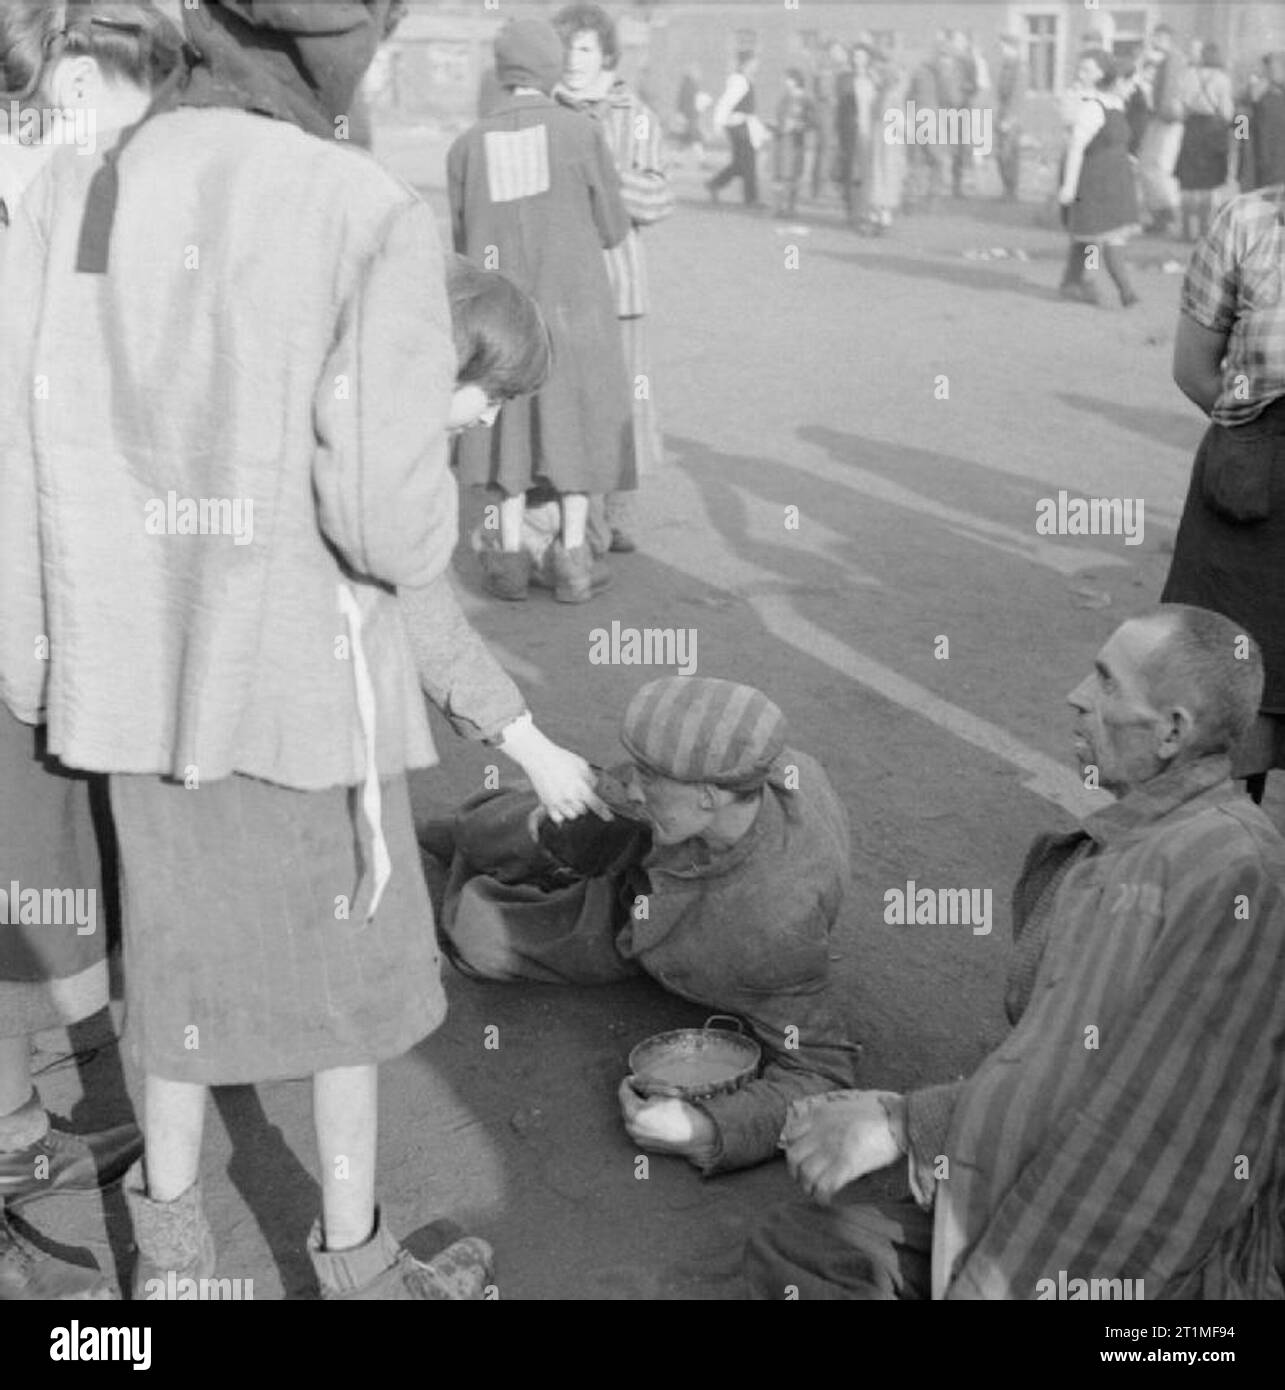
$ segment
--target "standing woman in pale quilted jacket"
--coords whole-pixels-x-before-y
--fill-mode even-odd
[[[323,5],[210,0],[183,10],[185,63],[92,159],[60,149],[18,205],[0,263],[0,697],[23,723],[48,725],[48,751],[70,767],[107,773],[121,866],[129,1045],[143,1075],[144,1163],[125,1179],[136,1242],[135,1295],[172,1298],[175,1280],[212,1278],[218,1253],[200,1194],[208,1087],[310,1079],[322,1208],[306,1245],[325,1299],[480,1300],[489,1277],[489,1248],[465,1239],[421,1264],[394,1237],[376,1201],[378,1068],[434,1032],[446,1015],[439,956],[412,821],[406,772],[436,762],[422,694],[425,687],[458,731],[500,748],[546,787],[556,819],[594,801],[589,765],[539,736],[516,689],[459,619],[448,584],[459,502],[447,455],[459,362],[433,212],[349,139],[353,94],[397,10],[392,0],[334,0]],[[522,384],[481,375],[472,394],[479,415]],[[428,672],[412,631],[451,630]],[[116,4],[49,7],[110,23]]]
[[[662,131],[656,115],[616,72],[621,52],[615,23],[600,5],[589,3],[564,6],[553,19],[564,45],[567,63],[555,97],[601,123],[621,179],[621,196],[632,223],[624,242],[604,252],[621,328],[626,365],[632,389],[634,445],[638,478],[654,472],[663,461],[663,443],[655,408],[645,317],[651,312],[646,262],[640,230],[670,215],[675,205],[664,162]],[[629,531],[632,493],[614,492],[603,501],[595,498],[591,511],[590,542],[596,551],[632,552],[636,547]]]

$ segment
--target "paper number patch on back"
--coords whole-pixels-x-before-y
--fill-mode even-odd
[[[543,124],[516,131],[485,131],[484,145],[489,191],[492,202],[507,202],[548,192],[550,185],[547,128]]]

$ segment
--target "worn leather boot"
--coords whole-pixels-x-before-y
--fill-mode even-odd
[[[110,1280],[97,1270],[70,1264],[47,1254],[21,1238],[0,1213],[0,1301],[110,1301],[116,1299],[116,1292]]]
[[[531,568],[530,558],[525,550],[510,552],[495,550],[485,550],[480,553],[485,585],[489,592],[495,596],[508,601],[521,601],[527,599]]]
[[[168,1298],[171,1272],[175,1282],[187,1279],[196,1281],[213,1279],[217,1262],[214,1238],[203,1211],[199,1181],[173,1201],[159,1202],[147,1196],[143,1184],[142,1165],[138,1163],[130,1173],[124,1191],[133,1223],[138,1255],[133,1277],[133,1299],[138,1300],[162,1300]]]
[[[143,1137],[138,1127],[131,1123],[96,1132],[76,1134],[51,1127],[41,1139],[19,1150],[0,1151],[0,1198],[13,1208],[52,1193],[95,1190],[111,1186],[120,1181],[143,1151]]]
[[[582,545],[570,550],[565,549],[560,541],[551,548],[555,600],[565,603],[579,603],[586,602],[607,589],[613,581],[613,576],[605,566],[594,561],[588,545]]]
[[[493,1251],[486,1242],[472,1236],[455,1242],[427,1263],[415,1259],[386,1229],[377,1208],[373,1233],[363,1245],[334,1253],[323,1250],[321,1221],[315,1222],[307,1243],[324,1301],[482,1301],[493,1274]]]

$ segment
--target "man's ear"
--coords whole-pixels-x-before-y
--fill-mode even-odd
[[[94,102],[101,79],[96,62],[85,53],[63,57],[55,64],[48,81],[48,95],[52,106],[61,109],[83,108]]]
[[[1196,720],[1191,710],[1185,706],[1174,706],[1164,712],[1163,734],[1158,751],[1159,758],[1166,761],[1172,760],[1178,753],[1190,746],[1196,727]]]

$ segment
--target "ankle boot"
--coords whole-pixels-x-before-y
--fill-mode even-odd
[[[176,1296],[176,1285],[179,1280],[201,1281],[213,1278],[216,1266],[216,1251],[213,1235],[203,1211],[199,1180],[173,1201],[158,1202],[145,1194],[140,1163],[127,1176],[124,1192],[133,1223],[138,1256],[133,1278],[133,1299],[163,1300]]]
[[[1124,253],[1124,247],[1109,245],[1103,247],[1103,257],[1106,268],[1120,295],[1122,306],[1128,308],[1140,301],[1133,287]]]
[[[110,1281],[97,1270],[70,1264],[51,1256],[23,1239],[0,1212],[0,1301],[110,1301],[117,1297]]]
[[[531,568],[530,557],[525,550],[510,552],[495,550],[483,550],[480,555],[485,586],[491,594],[508,601],[521,601],[527,599]]]
[[[584,544],[568,551],[559,540],[551,549],[555,596],[556,601],[567,603],[581,603],[589,600],[609,587],[613,579],[611,572],[603,564],[595,563],[588,546]]]
[[[374,1228],[369,1238],[359,1247],[333,1252],[322,1249],[322,1222],[315,1222],[306,1244],[325,1301],[481,1301],[493,1276],[493,1253],[488,1243],[472,1236],[456,1241],[427,1263],[416,1260],[387,1230],[377,1208]]]

